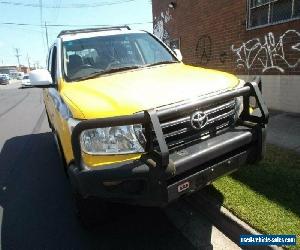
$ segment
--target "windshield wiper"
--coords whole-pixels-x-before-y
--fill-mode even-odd
[[[99,71],[95,71],[90,74],[86,76],[78,77],[74,79],[71,80],[75,81],[79,81],[93,78],[98,76],[102,74],[103,70]]]
[[[143,67],[140,65],[132,65],[134,66],[129,66],[118,68],[112,68],[108,70],[103,71],[103,74],[107,74],[112,73],[124,71],[132,69],[136,69],[141,68]]]
[[[135,65],[133,66],[129,66],[118,68],[112,68],[108,70],[104,70],[96,71],[86,76],[79,77],[75,79],[74,80],[74,81],[78,81],[90,79],[98,77],[98,76],[112,73],[124,71],[132,69],[137,69],[142,67],[143,66]]]
[[[164,64],[169,64],[178,63],[178,61],[159,61],[161,62],[157,62],[152,64],[147,64],[146,67],[154,66]]]

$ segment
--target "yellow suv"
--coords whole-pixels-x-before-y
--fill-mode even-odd
[[[184,65],[179,49],[173,51],[155,36],[145,31],[134,31],[126,26],[104,28],[62,31],[49,51],[47,69],[34,70],[30,74],[31,84],[43,88],[44,101],[50,126],[55,136],[60,154],[63,160],[76,195],[78,208],[84,217],[94,221],[95,217],[88,202],[93,197],[101,198],[101,201],[121,202],[149,206],[162,206],[179,197],[198,190],[219,177],[231,173],[247,162],[254,162],[260,160],[264,154],[266,126],[268,119],[268,111],[261,96],[259,78],[252,82],[245,83],[233,75],[219,71]],[[251,104],[256,107],[256,114],[251,112]]]

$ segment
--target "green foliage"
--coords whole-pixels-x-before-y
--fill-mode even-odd
[[[237,216],[248,223],[262,233],[271,234],[297,234],[297,244],[296,248],[300,249],[300,156],[292,151],[279,148],[270,144],[267,149],[267,154],[264,160],[260,163],[256,165],[248,165],[229,176],[219,179],[213,185],[216,190],[212,188],[207,190],[215,196],[220,196],[217,192],[221,192],[224,206]]]

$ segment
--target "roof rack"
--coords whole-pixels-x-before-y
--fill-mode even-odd
[[[131,30],[129,26],[125,25],[123,26],[111,26],[95,28],[80,29],[70,30],[64,30],[59,33],[57,37],[59,37],[63,35],[69,34],[84,33],[94,32],[101,31],[118,30],[124,29]]]

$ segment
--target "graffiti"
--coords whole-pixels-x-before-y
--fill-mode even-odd
[[[200,37],[197,43],[196,50],[196,57],[198,61],[199,64],[206,65],[210,61],[212,52],[212,44],[210,36],[206,35],[204,35]]]
[[[300,32],[293,30],[288,30],[278,38],[278,41],[276,41],[274,34],[271,32],[264,36],[264,40],[262,41],[258,38],[252,39],[244,43],[240,47],[236,48],[233,44],[230,49],[236,54],[237,58],[237,67],[242,68],[251,69],[255,64],[255,68],[257,65],[262,66],[262,72],[264,72],[271,69],[275,69],[283,73],[285,72],[284,68],[283,68],[285,64],[288,68],[294,68],[300,65],[300,45]],[[290,59],[286,53],[289,52],[289,54],[293,53],[293,55]]]
[[[225,51],[223,52],[219,55],[220,62],[223,64],[225,63],[227,57],[227,53]]]
[[[169,34],[167,30],[164,26],[164,22],[163,20],[159,20],[155,22],[153,30],[154,30],[154,34],[163,41],[165,41],[169,40]]]
[[[172,50],[176,49],[180,49],[180,40],[178,39],[173,39],[175,40],[171,40],[169,44],[169,46]]]
[[[167,24],[170,20],[171,22],[172,17],[168,9],[166,12],[161,12],[160,17],[155,17],[154,20],[154,25],[153,30],[155,35],[163,41],[165,42],[169,40],[170,37],[168,32],[166,28],[165,29],[165,24]]]

